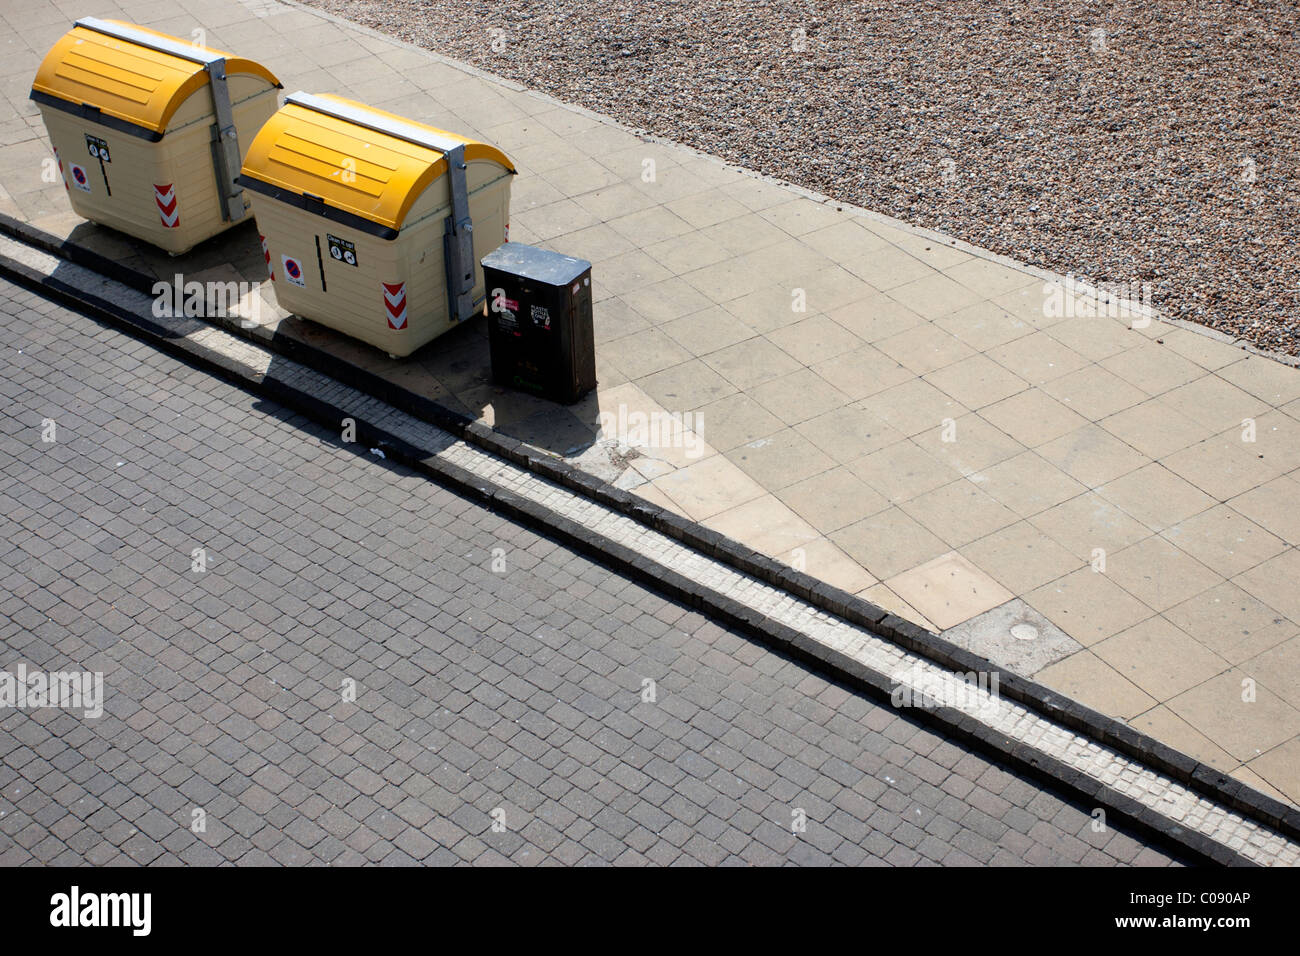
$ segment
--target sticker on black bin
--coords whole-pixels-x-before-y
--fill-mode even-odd
[[[330,256],[337,261],[343,262],[354,267],[358,265],[356,253],[356,248],[354,243],[329,234],[326,235]]]
[[[491,304],[491,312],[496,315],[498,324],[501,330],[517,336],[522,334],[518,329],[518,324],[516,314],[519,310],[519,302],[506,297],[504,289],[493,289]]]

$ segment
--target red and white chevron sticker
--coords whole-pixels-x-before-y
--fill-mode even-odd
[[[259,237],[266,265],[270,277],[273,281],[275,277],[270,255],[268,243],[264,235],[259,234]]]
[[[383,287],[388,326],[396,331],[406,328],[407,318],[407,300],[404,282],[400,283],[391,283],[383,282]]]
[[[57,147],[53,150],[61,177],[65,186],[65,192],[70,190],[64,170],[62,160],[59,154]]]
[[[167,184],[162,186],[154,184],[154,199],[159,212],[161,223],[168,228],[176,228],[179,224],[179,213],[174,184]]]

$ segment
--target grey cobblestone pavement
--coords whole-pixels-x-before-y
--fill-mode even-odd
[[[1117,826],[1093,833],[1089,811],[780,656],[390,463],[360,454],[304,419],[20,289],[0,282],[0,389],[10,410],[0,421],[0,670],[103,671],[104,716],[49,709],[0,709],[0,864],[610,863],[693,864],[1170,864],[1170,858]],[[47,418],[55,423],[55,442],[41,441]],[[207,571],[191,567],[201,547]],[[207,829],[193,833],[196,809]]]

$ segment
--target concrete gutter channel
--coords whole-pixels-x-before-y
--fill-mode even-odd
[[[1225,866],[1300,862],[1300,812],[1128,726],[998,666],[886,611],[582,472],[567,463],[324,352],[258,326],[243,328],[237,319],[155,318],[147,308],[156,279],[0,214],[0,275],[337,430],[344,416],[355,419],[358,441],[442,484],[760,640],[877,700],[889,700],[899,681],[857,657],[664,563],[492,478],[448,460],[443,453],[458,441],[576,496],[599,509],[638,523],[649,538],[661,535],[785,596],[783,606],[800,602],[952,673],[998,674],[1000,695],[1036,718],[1079,737],[1097,761],[1137,766],[1137,790],[1150,792],[1146,802],[1120,790],[1113,772],[1085,773],[1066,751],[1056,755],[1035,744],[1043,728],[1016,736],[955,706],[911,707],[917,719],[1079,799],[1121,817],[1141,831],[1201,861]],[[448,433],[411,441],[377,423],[376,419],[404,415]],[[1212,822],[1183,825],[1186,808],[1168,815],[1157,807],[1176,804],[1215,805]],[[1205,829],[1236,825],[1238,836],[1214,838]],[[334,381],[325,387],[303,388],[315,372]],[[347,395],[364,400],[355,411],[337,402]],[[112,300],[134,301],[134,309]]]

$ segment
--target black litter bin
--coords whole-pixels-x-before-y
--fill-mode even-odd
[[[505,243],[481,260],[487,294],[491,362],[495,382],[570,405],[596,386],[590,262],[519,243]]]

